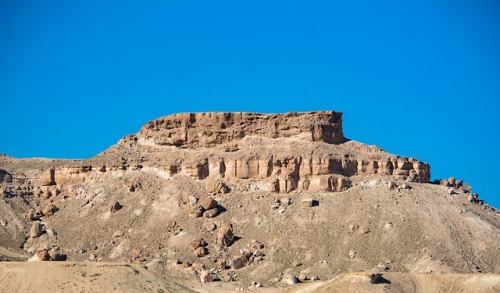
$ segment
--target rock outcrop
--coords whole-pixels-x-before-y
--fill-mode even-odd
[[[240,113],[193,113],[177,114],[156,119],[147,123],[138,134],[138,138],[158,145],[170,145],[183,148],[209,147],[241,139],[247,136],[261,136],[273,138],[284,137],[301,136],[310,141],[319,141],[337,144],[345,141],[342,129],[342,113],[331,111],[323,112],[298,113],[276,114]]]

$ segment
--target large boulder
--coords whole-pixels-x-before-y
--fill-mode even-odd
[[[36,221],[34,223],[33,221],[30,231],[30,238],[36,238],[42,235],[43,231],[42,227],[43,227],[40,222]]]
[[[217,234],[217,243],[223,246],[228,247],[234,242],[234,236],[232,227],[230,224],[224,223],[220,228]]]
[[[208,196],[204,196],[206,197],[202,197],[198,202],[199,205],[205,210],[209,210],[215,208],[217,205],[218,204],[217,201],[212,198]]]

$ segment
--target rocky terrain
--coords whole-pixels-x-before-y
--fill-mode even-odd
[[[474,292],[472,284],[489,284],[480,291],[500,291],[500,212],[480,200],[467,183],[453,178],[431,181],[430,165],[415,159],[390,154],[375,146],[368,146],[346,138],[342,130],[342,112],[321,112],[274,114],[239,113],[211,113],[179,114],[160,118],[146,123],[137,134],[127,136],[104,152],[86,160],[16,159],[5,155],[0,157],[0,261],[0,292],[16,291],[4,284],[13,271],[39,276],[37,264],[76,268],[71,274],[89,270],[84,274],[119,275],[125,280],[122,287],[94,277],[97,291],[112,285],[117,292],[140,290],[213,292],[239,289],[263,291],[332,292],[333,286],[354,292],[376,288],[397,292],[420,292],[417,288],[451,288],[447,282],[455,279],[468,284],[458,288],[466,292]],[[156,288],[149,283],[128,285],[130,270],[158,283]],[[384,274],[391,283],[372,284],[368,276],[373,273]],[[75,283],[74,292],[85,281],[68,276]],[[434,273],[444,273],[448,280],[433,277]],[[31,263],[13,263],[27,260]]]

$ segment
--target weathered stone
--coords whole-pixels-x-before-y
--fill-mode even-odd
[[[299,280],[303,282],[309,280],[309,278],[305,273],[301,273],[298,278]]]
[[[212,198],[208,196],[204,196],[206,197],[202,197],[198,202],[199,205],[205,210],[209,210],[215,208],[217,205],[217,201]]]
[[[42,174],[38,181],[39,185],[44,186],[49,186],[54,185],[56,184],[55,177],[55,169],[53,168],[51,168],[42,173]]]
[[[362,234],[366,234],[370,232],[370,229],[365,227],[363,229],[362,227],[360,231]]]
[[[188,198],[188,200],[191,206],[197,205],[196,204],[198,200],[195,196],[190,195]]]
[[[200,274],[200,281],[201,283],[205,283],[212,282],[213,281],[211,273],[209,270],[203,270]]]
[[[232,282],[233,280],[232,276],[228,273],[224,274],[222,278],[223,282]]]
[[[217,243],[221,245],[226,247],[230,246],[233,242],[234,241],[234,237],[232,228],[230,224],[224,223],[220,228],[217,235]]]
[[[230,190],[226,183],[219,180],[215,180],[207,179],[206,186],[206,188],[207,192],[213,194],[222,193],[224,194],[229,192]]]
[[[263,245],[260,241],[254,240],[253,240],[250,246],[250,251],[254,253],[264,248],[265,247],[264,244]]]
[[[50,216],[54,214],[58,211],[59,211],[59,208],[55,205],[51,203],[49,203],[43,208],[42,213],[45,216]]]
[[[49,254],[48,250],[44,249],[39,251],[38,251],[35,256],[37,261],[51,261],[51,258]]]
[[[288,285],[293,285],[299,283],[299,280],[294,276],[289,274],[285,274],[283,277],[282,282]]]
[[[43,231],[41,223],[37,221],[35,221],[34,223],[33,221],[30,231],[30,238],[36,238],[42,235]]]
[[[110,211],[112,212],[116,212],[122,208],[123,206],[117,201],[115,201],[110,207]]]
[[[220,258],[218,259],[217,260],[217,268],[221,270],[224,270],[228,268],[227,263],[225,259],[221,258]]]
[[[322,112],[298,113],[289,113],[282,115],[250,113],[195,113],[177,114],[156,119],[151,121],[142,128],[138,136],[159,145],[172,145],[178,147],[207,147],[230,142],[248,135],[257,135],[272,138],[287,137],[304,133],[312,141],[321,141],[329,143],[341,143],[345,141],[342,131],[342,113],[330,111]],[[293,128],[285,127],[292,124],[298,126]]]
[[[213,218],[217,216],[218,214],[218,210],[217,208],[213,208],[209,210],[206,210],[203,214],[204,217],[207,218]]]
[[[192,250],[196,250],[198,247],[202,247],[207,245],[206,241],[202,238],[200,238],[195,240],[190,243],[190,246]]]
[[[197,218],[203,216],[204,210],[201,206],[197,205],[190,210],[189,215],[192,218]]]
[[[194,250],[194,254],[198,257],[200,257],[204,256],[208,253],[206,248],[202,246],[200,247],[199,247]]]
[[[239,256],[241,257],[236,257],[232,259],[232,263],[231,267],[236,270],[243,268],[245,266],[246,258],[243,256]]]
[[[36,209],[30,209],[29,211],[25,213],[25,218],[32,221],[40,219],[43,215],[41,211]]]

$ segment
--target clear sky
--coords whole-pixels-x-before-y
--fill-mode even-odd
[[[320,110],[344,111],[344,132],[347,137],[368,144],[375,144],[392,153],[418,158],[431,164],[432,178],[451,177],[463,178],[490,204],[500,208],[499,177],[500,151],[500,1],[186,1],[5,1],[0,1],[0,152],[17,157],[88,158],[104,150],[125,135],[136,132],[147,121],[176,112],[235,111],[278,112]]]

